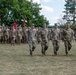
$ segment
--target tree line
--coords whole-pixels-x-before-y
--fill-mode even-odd
[[[34,26],[40,27],[38,26],[42,26],[45,22],[47,26],[48,24],[49,26],[49,22],[44,15],[40,15],[40,12],[42,8],[41,9],[40,4],[36,3],[32,3],[34,2],[31,0],[32,1],[24,0],[0,0],[0,25],[4,25],[3,24],[8,26],[12,26],[15,21],[19,24],[18,25],[24,26],[23,25],[23,20],[26,19],[27,20],[27,24],[25,25],[30,26],[32,23],[36,25]]]
[[[63,16],[63,20],[64,19],[68,22],[74,25],[76,22],[76,0],[65,0],[65,6],[64,4],[65,8],[65,12],[64,10],[65,15]]]

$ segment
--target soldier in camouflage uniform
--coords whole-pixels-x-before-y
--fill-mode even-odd
[[[6,41],[6,37],[5,39],[6,33],[6,27],[4,25],[2,28],[2,43],[5,43]]]
[[[16,38],[17,44],[21,44],[22,36],[22,30],[19,26],[18,29],[16,31]]]
[[[52,40],[51,39],[51,30],[52,29],[48,28],[48,41]]]
[[[31,56],[33,52],[36,47],[36,34],[37,32],[35,28],[34,29],[34,24],[32,24],[31,28],[28,29],[28,41],[30,53]]]
[[[38,27],[37,32],[37,42],[39,45],[40,41],[39,36],[40,38],[40,31],[41,29],[42,28]]]
[[[14,45],[16,40],[16,29],[15,29],[12,27],[10,31],[10,35],[11,45],[15,46]]]
[[[42,52],[41,50],[43,56],[44,54],[45,56],[46,52],[47,48],[48,50],[48,29],[47,29],[45,24],[44,23],[42,30],[41,28],[40,34],[41,44]]]
[[[2,41],[2,27],[0,25],[0,44]]]
[[[63,30],[63,36],[62,34],[63,39],[62,39],[64,42],[65,48],[65,52],[67,56],[68,52],[68,50],[69,52],[72,47],[72,44],[71,43],[74,37],[74,32],[67,23],[66,27],[67,28]]]
[[[23,43],[27,43],[28,39],[28,33],[27,35],[28,30],[27,26],[26,29],[24,26],[22,29],[23,34],[22,35],[22,41]]]
[[[8,26],[6,26],[5,33],[5,39],[6,43],[9,43],[9,30]]]
[[[54,54],[57,55],[57,51],[59,50],[60,38],[60,28],[59,30],[57,24],[55,24],[55,26],[54,30],[51,31],[52,37],[52,42],[53,46]]]

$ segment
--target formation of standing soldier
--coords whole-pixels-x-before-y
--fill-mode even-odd
[[[68,50],[69,52],[72,47],[72,43],[71,43],[74,37],[74,31],[70,28],[71,27],[67,24],[65,29],[61,30],[60,30],[57,25],[56,23],[54,29],[49,29],[45,26],[47,25],[45,23],[41,29],[41,27],[37,28],[36,29],[33,23],[31,26],[32,27],[27,28],[17,27],[17,29],[15,29],[12,27],[13,28],[3,27],[5,26],[1,27],[0,28],[0,43],[10,43],[12,45],[18,44],[25,43],[27,42],[29,45],[30,56],[31,54],[32,56],[34,49],[35,51],[36,45],[36,44],[40,43],[41,45],[41,51],[42,55],[46,55],[46,52],[50,44],[49,43],[50,39],[52,42],[54,54],[55,55],[57,55],[57,53],[60,47],[60,41],[61,39],[64,43],[66,56],[68,54]]]
[[[2,26],[1,28],[0,26],[0,43],[10,43],[12,45],[24,43],[28,42],[27,41],[27,33],[26,33],[27,31],[28,30],[21,27],[17,27],[17,29],[12,28],[14,27],[10,28],[8,26],[4,27],[6,26]]]

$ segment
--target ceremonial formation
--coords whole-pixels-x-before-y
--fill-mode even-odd
[[[19,27],[21,26],[17,27],[13,27],[9,28],[8,26],[0,26],[0,43],[3,44],[7,44],[5,43],[13,45],[14,47],[14,45],[23,43],[25,44],[26,42],[29,46],[30,55],[33,55],[33,53],[37,45],[37,44],[41,44],[41,51],[42,55],[46,55],[46,50],[47,52],[49,45],[50,47],[49,41],[53,42],[52,43],[54,54],[55,55],[57,55],[57,51],[59,50],[60,46],[61,39],[64,43],[66,56],[68,53],[68,51],[70,51],[72,47],[72,40],[74,40],[74,31],[69,27],[71,26],[67,24],[65,28],[63,29],[59,29],[57,24],[55,22],[54,29],[48,28],[47,28],[45,23],[43,26],[44,27],[36,27],[36,29],[34,24],[30,25],[32,26],[27,28],[28,27]]]

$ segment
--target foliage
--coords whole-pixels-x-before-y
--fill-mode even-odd
[[[31,2],[33,1],[21,0],[0,0],[0,12],[1,22],[5,24],[5,25],[12,26],[14,21],[17,21],[18,25],[19,25],[23,26],[23,22],[22,19],[23,21],[25,17],[27,20],[27,26],[29,26],[33,23],[37,26],[42,26],[45,22],[48,26],[49,22],[44,16],[45,15],[40,15],[40,9],[41,11],[40,4],[36,3]]]
[[[66,0],[65,3],[66,1],[65,6],[65,12],[64,19],[68,20],[66,21],[69,22],[73,22],[71,23],[75,24],[75,17],[76,19],[75,15],[76,7],[76,2],[72,0]]]

